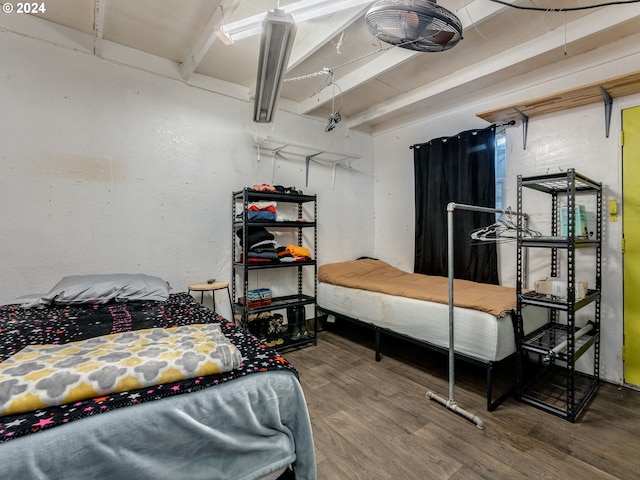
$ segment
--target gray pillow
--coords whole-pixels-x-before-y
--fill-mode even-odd
[[[112,301],[120,302],[135,301],[165,301],[169,298],[170,285],[161,278],[142,274],[104,274],[100,275],[79,275],[65,277],[46,294],[40,298],[39,305],[46,305],[52,304],[65,305],[89,303],[106,303]]]

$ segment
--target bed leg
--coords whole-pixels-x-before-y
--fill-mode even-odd
[[[510,387],[505,391],[495,400],[493,400],[492,395],[493,371],[494,365],[492,361],[491,363],[487,364],[487,411],[493,411],[515,392],[515,385]]]
[[[487,366],[487,411],[491,411],[495,408],[492,404],[492,374],[493,366],[490,362]]]
[[[380,347],[380,330],[381,329],[376,326],[374,326],[375,336],[375,358],[376,362],[380,362],[381,360]]]

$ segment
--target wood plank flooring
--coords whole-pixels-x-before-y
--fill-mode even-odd
[[[283,354],[299,371],[313,426],[319,480],[382,479],[571,479],[640,479],[640,392],[604,383],[576,422],[572,423],[521,403],[511,397],[494,412],[486,412],[484,369],[457,362],[455,398],[459,406],[481,418],[487,427],[482,431],[465,419],[425,396],[427,389],[448,397],[447,360],[445,355],[430,352],[416,345],[389,337],[382,337],[382,362],[374,362],[373,331],[347,323],[340,322],[319,333],[318,345]]]

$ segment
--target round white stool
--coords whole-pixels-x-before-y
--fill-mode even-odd
[[[207,282],[192,283],[188,285],[188,294],[192,291],[201,292],[201,303],[203,303],[204,297],[204,292],[211,291],[212,293],[213,310],[215,313],[215,290],[226,289],[228,296],[231,308],[233,311],[233,304],[231,298],[229,287],[229,283],[222,281],[216,281],[211,283]]]

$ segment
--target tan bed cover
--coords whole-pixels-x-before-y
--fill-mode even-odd
[[[405,272],[382,261],[371,259],[356,260],[322,265],[318,270],[318,280],[322,282],[352,288],[365,290],[445,304],[449,304],[448,277],[432,276]],[[454,306],[484,311],[498,317],[503,315],[516,307],[516,290],[512,288],[457,279],[454,282]]]

